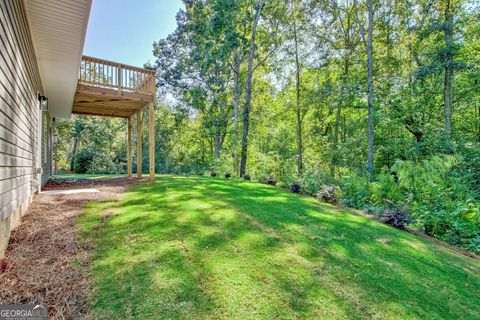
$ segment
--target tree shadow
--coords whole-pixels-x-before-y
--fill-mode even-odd
[[[140,288],[143,293],[133,300],[150,312],[142,301],[147,301],[173,318],[183,317],[189,314],[215,318],[248,316],[307,317],[369,318],[390,316],[394,318],[432,317],[436,318],[477,317],[479,313],[472,304],[480,287],[480,277],[466,270],[465,265],[479,267],[478,263],[406,233],[314,200],[255,183],[197,177],[183,177],[161,176],[155,182],[137,185],[122,201],[111,204],[118,215],[107,220],[96,237],[97,249],[94,272],[101,275],[98,305],[109,310],[108,301],[116,297],[124,302],[130,294]],[[234,283],[239,294],[224,286],[229,282]],[[424,301],[440,301],[426,309]],[[121,285],[120,278],[131,282],[130,287]],[[135,309],[128,310],[122,309],[122,315]],[[237,296],[244,291],[242,300]]]

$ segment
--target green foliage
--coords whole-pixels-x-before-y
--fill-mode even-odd
[[[343,202],[348,206],[361,209],[365,209],[369,201],[370,196],[368,180],[365,176],[351,175],[352,176],[347,176],[342,179],[341,187],[343,194]]]
[[[480,252],[478,245],[480,236],[479,219],[479,202],[472,197],[468,187],[464,187],[462,181],[469,182],[470,174],[465,177],[459,173],[463,171],[458,166],[461,162],[461,158],[453,155],[436,155],[420,161],[399,160],[391,167],[391,173],[377,174],[376,181],[369,183],[365,178],[357,176],[345,177],[342,181],[343,201],[349,206],[368,210],[379,215],[391,210],[390,205],[401,206],[410,211],[414,221],[412,225],[430,235],[475,252]]]
[[[60,122],[57,126],[57,132],[58,140],[56,148],[56,153],[57,169],[62,170],[71,170],[81,173],[117,173],[126,171],[126,120],[79,116],[75,116],[71,122]]]
[[[368,188],[370,195],[369,201],[375,206],[384,206],[386,201],[389,201],[395,203],[404,203],[404,191],[400,185],[400,184],[395,181],[395,177],[391,174],[387,173],[383,173],[376,176],[376,180],[369,184]]]
[[[92,169],[92,166],[94,162],[94,154],[92,151],[88,150],[82,150],[75,156],[74,163],[74,171],[81,174],[87,173],[91,173]]]
[[[445,188],[446,176],[447,174],[453,166],[459,163],[458,157],[450,155],[438,155],[425,159],[424,159],[419,162],[398,160],[392,167],[392,172],[398,175],[399,186],[406,190],[416,199],[433,196]]]

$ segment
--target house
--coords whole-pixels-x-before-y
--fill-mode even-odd
[[[154,178],[154,117],[155,75],[153,71],[82,55],[92,0],[1,0],[0,5],[0,229],[0,259],[7,247],[11,230],[17,226],[35,195],[52,175],[52,132],[56,119],[69,119],[72,114],[128,118],[128,175],[132,177],[132,120],[136,117],[137,129],[141,133],[145,110],[148,110],[150,178]],[[142,173],[140,160],[137,169],[139,177]],[[142,158],[141,143],[136,156]]]

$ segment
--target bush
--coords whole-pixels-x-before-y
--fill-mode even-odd
[[[340,191],[338,187],[333,185],[325,185],[321,186],[316,195],[316,197],[318,200],[332,204],[338,204],[338,197],[339,191]]]
[[[226,173],[225,176],[225,178],[228,178],[226,179],[231,178],[231,174],[230,173]]]
[[[90,151],[86,150],[82,150],[75,156],[74,163],[74,169],[76,173],[78,173],[82,174],[90,172],[92,170],[92,166],[94,158],[94,154]]]
[[[268,176],[264,178],[262,182],[268,185],[276,186],[275,185],[277,184],[277,180],[272,176]]]
[[[413,222],[408,211],[405,207],[399,206],[394,206],[386,209],[383,213],[380,219],[384,223],[400,229],[405,230],[408,223]]]
[[[294,193],[300,193],[301,189],[301,185],[297,182],[293,182],[290,186],[290,191]]]
[[[370,183],[369,188],[369,200],[373,205],[378,206],[383,206],[386,200],[392,203],[403,203],[405,199],[404,199],[402,190],[399,184],[395,182],[395,176],[390,173],[383,173],[376,176],[376,181]]]
[[[364,209],[369,201],[370,194],[368,181],[366,177],[355,175],[344,177],[341,182],[342,198],[343,201],[347,206],[360,209]]]
[[[251,179],[250,175],[246,174],[245,174],[243,178],[245,179],[243,180],[251,180]]]
[[[210,174],[211,177],[216,177],[217,175],[218,174],[214,171],[213,170]]]
[[[305,171],[303,175],[295,177],[291,182],[298,182],[301,186],[303,192],[309,195],[315,196],[317,191],[319,190],[322,185],[331,185],[335,184],[335,180],[331,177],[323,173],[318,169],[310,169]]]

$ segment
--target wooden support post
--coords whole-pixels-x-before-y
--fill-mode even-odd
[[[155,178],[155,150],[154,131],[154,122],[155,118],[154,113],[154,103],[152,102],[150,103],[149,104],[149,168],[150,180],[154,180]]]
[[[131,178],[132,176],[132,158],[133,154],[132,145],[132,124],[131,117],[128,117],[128,129],[127,148],[127,157],[128,157],[127,161],[128,165],[128,177]]]
[[[143,158],[142,153],[142,131],[143,113],[143,109],[140,109],[137,113],[137,177],[142,177],[142,162]]]

